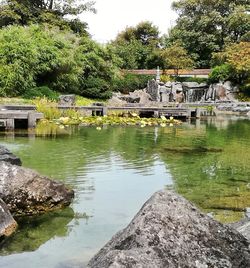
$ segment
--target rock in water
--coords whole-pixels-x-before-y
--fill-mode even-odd
[[[22,163],[21,162],[20,158],[19,158],[11,153],[8,149],[3,146],[0,145],[0,161],[3,161],[8,162],[14,165],[19,165],[20,167]]]
[[[5,237],[9,236],[16,230],[17,224],[15,220],[13,218],[8,209],[6,204],[4,203],[2,199],[0,199],[0,240]]]
[[[132,267],[155,268],[178,267],[197,267],[201,268],[210,267],[222,268],[229,267],[250,267],[250,254],[249,245],[246,239],[236,231],[227,226],[225,226],[202,213],[190,203],[175,193],[166,191],[160,191],[152,196],[145,204],[129,225],[123,230],[117,233],[93,258],[87,266],[92,268],[121,267]]]
[[[34,171],[29,169],[13,165],[6,162],[0,162],[0,196],[7,205],[10,211],[14,215],[31,215],[51,210],[57,208],[63,207],[69,205],[74,195],[73,190],[68,190],[63,184],[49,179],[45,177],[40,175]]]

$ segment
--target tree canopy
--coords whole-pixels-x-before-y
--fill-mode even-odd
[[[116,38],[110,45],[113,49],[114,53],[122,59],[122,63],[120,67],[126,69],[141,69],[154,68],[156,67],[155,62],[158,55],[157,50],[158,52],[161,42],[160,34],[158,28],[148,21],[145,21],[140,23],[134,27],[127,27],[125,30],[118,34]]]
[[[173,3],[173,8],[179,15],[176,26],[170,30],[168,42],[170,43],[179,40],[187,50],[197,61],[199,67],[209,67],[212,53],[221,51],[226,44],[235,42],[239,42],[242,40],[249,41],[250,23],[249,4],[249,0],[180,0]]]
[[[178,42],[176,43],[175,43],[171,46],[167,48],[162,51],[162,58],[164,59],[165,63],[168,68],[173,68],[177,77],[179,74],[179,70],[182,69],[189,69],[194,67],[194,62],[188,54],[188,53]]]
[[[89,96],[103,98],[107,97],[111,89],[111,81],[115,75],[116,69],[115,59],[109,51],[93,41],[88,37],[80,37],[75,35],[71,32],[58,30],[58,28],[54,28],[36,25],[32,25],[27,27],[18,26],[6,27],[0,31],[0,96],[11,96],[26,95],[26,93],[38,87],[45,86],[55,91]]]
[[[21,25],[27,25],[33,23],[46,23],[54,26],[58,26],[62,29],[70,28],[70,29],[81,34],[86,34],[86,28],[87,24],[79,20],[76,16],[86,11],[90,11],[95,12],[94,6],[94,2],[82,0],[78,1],[74,0],[19,0],[0,0],[0,27],[14,24]]]

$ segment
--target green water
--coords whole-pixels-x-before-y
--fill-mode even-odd
[[[33,168],[42,174],[55,178],[72,187],[75,191],[76,196],[71,206],[64,210],[35,217],[19,219],[19,228],[16,234],[6,241],[0,250],[0,267],[17,268],[38,268],[83,267],[96,252],[119,230],[127,225],[145,201],[156,191],[165,187],[172,188],[221,221],[226,222],[238,221],[244,214],[244,210],[250,206],[250,121],[245,119],[225,118],[212,118],[205,121],[197,121],[190,124],[186,123],[181,126],[164,128],[108,127],[98,131],[94,128],[82,128],[71,130],[63,130],[64,135],[40,136],[28,135],[24,133],[0,135],[0,143],[6,146],[21,158],[25,167]]]

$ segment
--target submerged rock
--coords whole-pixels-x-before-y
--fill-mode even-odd
[[[225,226],[202,213],[189,202],[175,193],[166,191],[160,191],[152,196],[145,204],[129,225],[123,230],[117,233],[93,258],[89,263],[88,267],[96,268],[117,267],[153,267],[157,268],[174,267],[215,267],[219,268],[232,267],[250,267],[250,253],[248,241],[240,234],[229,226]]]
[[[0,199],[0,240],[1,242],[2,238],[10,236],[16,229],[17,228],[17,224],[16,222],[10,213],[7,206],[3,201],[4,200]]]
[[[14,165],[19,165],[20,167],[22,163],[21,162],[20,158],[11,153],[6,147],[0,145],[0,161],[3,161],[8,162]]]
[[[36,214],[58,208],[64,207],[69,205],[74,195],[73,191],[66,188],[62,183],[50,180],[46,177],[40,175],[33,170],[13,165],[6,162],[0,162],[0,196],[7,205],[10,211],[14,215],[31,215]]]

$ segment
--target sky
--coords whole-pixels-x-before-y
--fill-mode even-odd
[[[175,19],[177,18],[177,14],[171,9],[171,4],[174,0],[103,0],[95,0],[95,7],[97,10],[97,14],[87,13],[82,14],[82,19],[88,23],[89,27],[89,31],[93,38],[95,40],[101,43],[104,43],[115,38],[120,31],[124,30],[128,26],[135,26],[140,22],[145,20],[150,21],[157,26],[162,34],[167,32],[170,27],[174,25]]]

